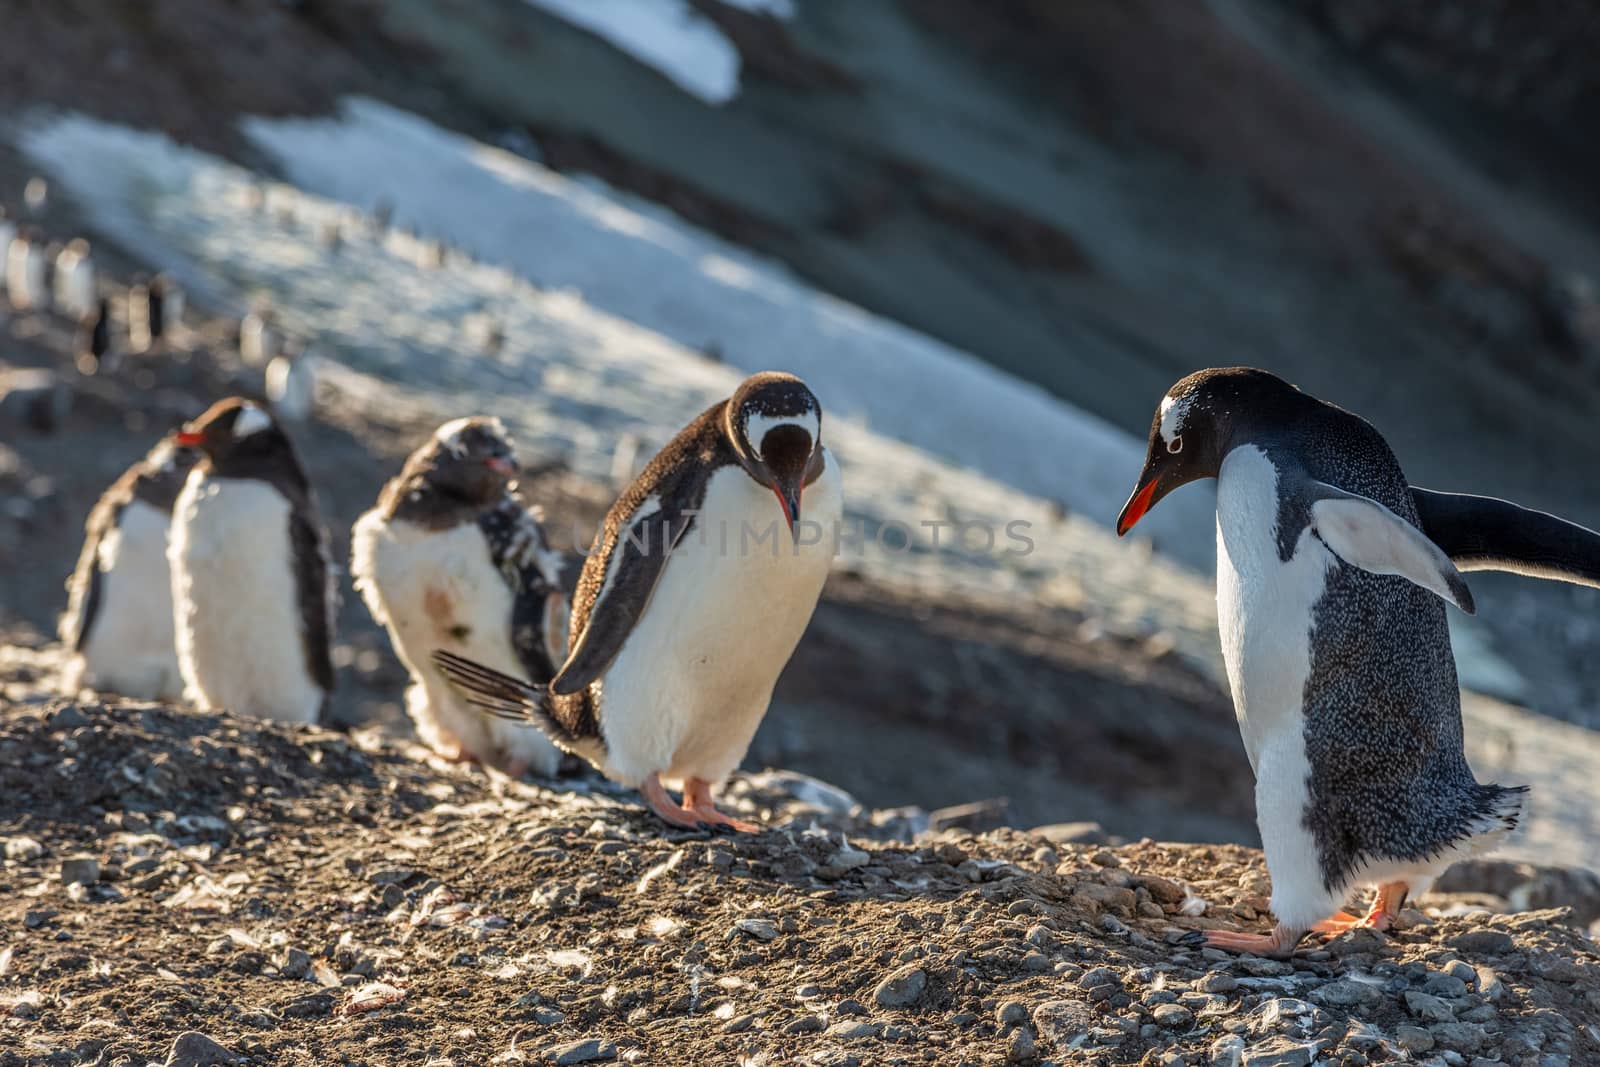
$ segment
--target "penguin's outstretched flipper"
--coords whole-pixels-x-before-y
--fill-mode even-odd
[[[1329,549],[1347,563],[1373,573],[1401,576],[1447,600],[1469,615],[1476,611],[1472,595],[1450,556],[1418,529],[1375,500],[1310,479],[1307,488],[1314,501],[1310,506],[1312,529]]]
[[[1491,497],[1440,492],[1412,486],[1412,492],[1424,531],[1464,571],[1494,570],[1600,588],[1600,533],[1550,514]]]

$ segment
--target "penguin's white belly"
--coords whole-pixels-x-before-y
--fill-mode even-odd
[[[1317,846],[1303,819],[1309,797],[1309,767],[1304,738],[1304,692],[1311,665],[1310,641],[1313,611],[1336,559],[1309,531],[1298,532],[1293,557],[1285,563],[1278,554],[1278,473],[1262,450],[1244,445],[1226,456],[1219,474],[1217,513],[1217,576],[1219,628],[1222,650],[1243,740],[1256,776],[1257,820],[1273,885],[1272,907],[1281,922],[1303,927],[1328,916],[1339,904],[1323,886]]]
[[[99,603],[83,646],[80,684],[142,699],[178,699],[183,689],[174,643],[171,586],[167,555],[170,520],[167,514],[136,498],[122,509],[116,528],[107,532],[98,545]]]
[[[214,478],[195,471],[176,503],[170,550],[177,652],[189,696],[203,710],[227,708],[242,714],[300,723],[316,722],[326,694],[308,673],[289,527],[291,505],[285,497],[265,482]]]
[[[353,533],[352,568],[357,587],[374,616],[386,627],[397,655],[412,677],[407,705],[422,741],[446,756],[469,756],[498,767],[524,766],[548,777],[556,774],[562,755],[535,727],[497,719],[467,704],[441,676],[430,659],[435,650],[446,649],[518,678],[528,678],[510,640],[514,593],[492,562],[487,542],[478,525],[470,523],[435,532],[403,520],[386,522],[374,511],[360,518]]]
[[[23,243],[13,239],[8,250],[6,269],[6,280],[9,299],[13,305],[20,309],[41,307],[45,302],[46,257],[43,249],[32,243]]]
[[[778,499],[735,466],[713,474],[695,526],[673,551],[650,601],[600,685],[600,723],[608,754],[607,773],[621,783],[635,786],[652,772],[674,781],[695,776],[717,784],[738,766],[769,706],[772,690],[811,618],[832,562],[836,525],[842,518],[842,487],[837,465],[830,454],[823,474],[803,492],[801,507],[803,540],[815,539],[820,526],[820,543],[796,546],[785,525]],[[777,534],[758,543],[755,534]]]

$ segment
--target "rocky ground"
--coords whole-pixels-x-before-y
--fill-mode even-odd
[[[773,828],[748,838],[663,831],[631,798],[589,781],[556,790],[432,762],[371,732],[341,735],[136,704],[79,704],[48,698],[0,711],[0,1065],[525,1063],[968,1064],[1012,1062],[1282,1065],[1383,1063],[1568,1065],[1600,1062],[1600,954],[1569,908],[1498,915],[1508,901],[1480,893],[1425,898],[1393,937],[1360,934],[1307,945],[1287,964],[1180,947],[1183,932],[1226,924],[1262,929],[1267,882],[1258,852],[1234,846],[1072,843],[1011,831],[910,836],[911,813],[870,813],[840,791],[794,774],[750,775],[732,786],[733,806]],[[5,671],[14,685],[29,669],[14,658]]]

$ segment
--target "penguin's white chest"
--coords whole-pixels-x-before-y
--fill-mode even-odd
[[[445,530],[431,530],[403,520],[386,521],[375,511],[362,516],[353,534],[352,569],[359,591],[375,617],[387,628],[396,652],[414,682],[407,706],[425,743],[444,754],[472,756],[496,766],[523,765],[550,777],[560,765],[561,754],[536,728],[491,717],[466,704],[432,664],[431,653],[443,648],[515,677],[528,677],[512,643],[513,591],[493,563],[486,539],[476,523],[464,523]]]
[[[672,552],[650,602],[600,685],[600,722],[609,755],[608,774],[631,786],[652,772],[674,781],[696,776],[717,784],[739,765],[769,704],[774,684],[793,652],[815,608],[832,562],[837,525],[843,517],[842,486],[836,462],[829,454],[823,474],[802,493],[802,542],[797,547],[784,522],[778,499],[737,467],[725,468],[711,477],[695,526]]]
[[[1312,612],[1325,590],[1327,573],[1338,561],[1308,530],[1293,531],[1295,553],[1285,562],[1279,552],[1277,470],[1261,449],[1243,445],[1227,455],[1219,473],[1217,513],[1217,576],[1219,628],[1223,654],[1241,732],[1256,778],[1257,820],[1273,884],[1272,907],[1280,921],[1302,928],[1330,914],[1338,902],[1322,884],[1317,847],[1304,822],[1311,774],[1304,739],[1304,693],[1311,666]]]
[[[13,239],[9,245],[6,264],[6,280],[9,298],[13,305],[21,309],[42,307],[47,299],[45,287],[47,258],[45,251],[38,243]]]
[[[202,709],[228,708],[242,714],[303,723],[316,722],[326,693],[309,675],[297,595],[296,568],[289,527],[291,502],[270,485],[256,480],[215,478],[198,471],[190,476],[176,503],[170,547],[177,652],[189,695]]]
[[[123,508],[116,527],[103,536],[97,548],[100,587],[98,607],[84,644],[82,684],[108,689],[134,698],[175,698],[183,692],[174,644],[170,578],[167,558],[169,515],[137,498]]]

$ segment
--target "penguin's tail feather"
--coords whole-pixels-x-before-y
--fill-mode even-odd
[[[1492,784],[1479,786],[1480,795],[1478,812],[1472,820],[1471,831],[1481,842],[1475,850],[1479,851],[1492,847],[1518,826],[1521,817],[1528,786],[1506,787]]]
[[[527,682],[446,650],[435,650],[432,655],[433,663],[467,703],[494,717],[536,727],[560,747],[568,750],[580,745],[579,739],[556,717],[550,703],[548,687]]]

